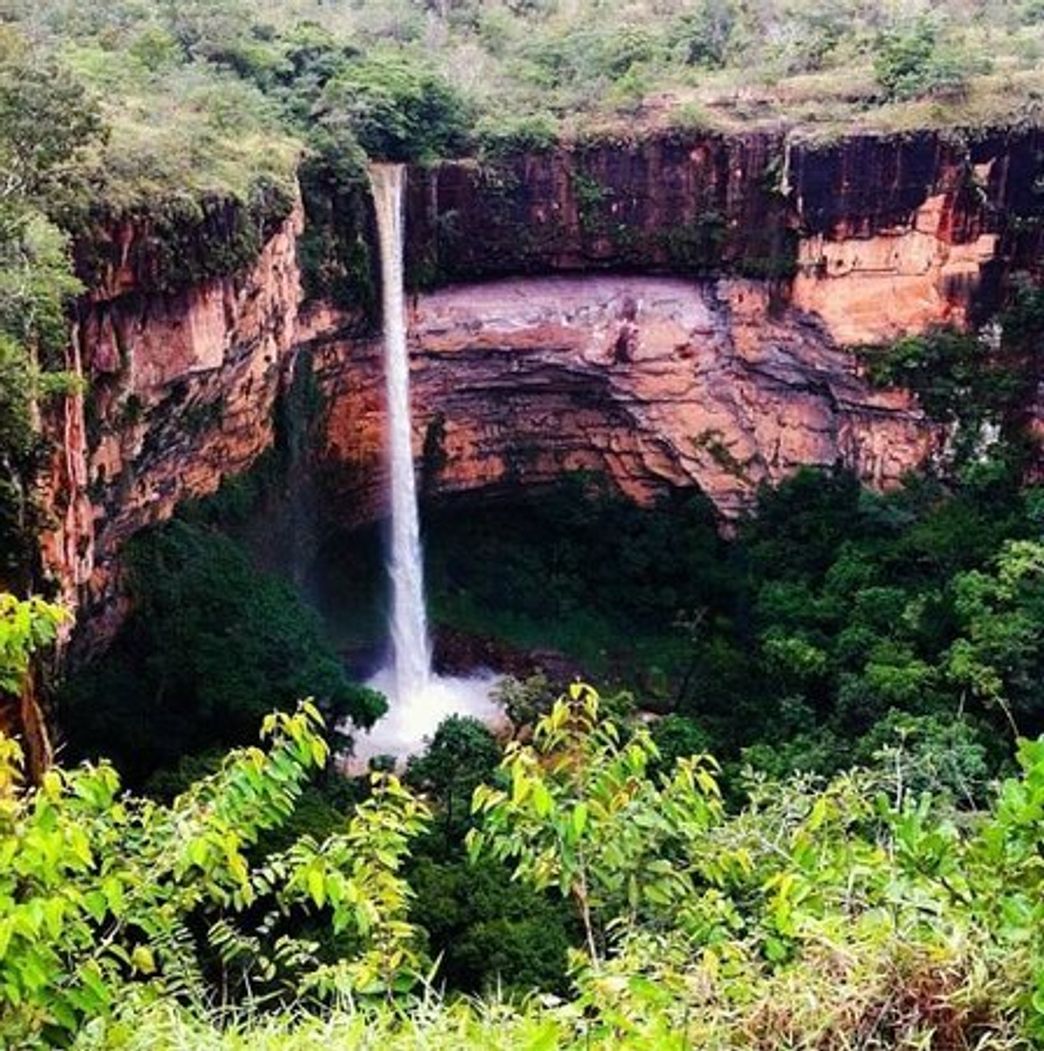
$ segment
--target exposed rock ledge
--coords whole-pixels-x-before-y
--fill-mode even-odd
[[[494,171],[472,163],[410,172],[408,257],[442,279],[497,278],[488,285],[461,284],[424,296],[412,308],[417,449],[430,491],[444,492],[547,479],[559,471],[582,466],[607,471],[634,496],[648,496],[668,485],[700,484],[726,516],[738,512],[763,480],[778,480],[800,464],[848,463],[872,485],[887,486],[937,448],[938,432],[902,394],[869,390],[842,344],[877,341],[939,323],[968,321],[1012,268],[1038,271],[1041,253],[1040,132],[996,133],[962,147],[934,135],[854,139],[823,147],[792,147],[780,136],[688,136],[519,156]],[[255,264],[234,276],[210,277],[182,287],[157,279],[157,257],[147,223],[114,230],[97,253],[104,276],[80,306],[69,363],[89,381],[90,398],[70,397],[48,422],[58,448],[42,485],[52,524],[42,539],[44,563],[63,597],[102,638],[119,622],[116,577],[121,546],[138,529],[169,516],[180,501],[214,491],[225,476],[245,470],[274,439],[273,408],[303,345],[314,347],[327,405],[318,454],[330,513],[343,523],[379,514],[381,498],[381,375],[377,343],[351,335],[354,320],[321,301],[302,313],[301,276],[294,246],[303,222],[300,205],[269,237]],[[199,233],[207,244],[238,225],[221,211]]]
[[[902,392],[872,390],[858,374],[853,357],[837,347],[817,317],[769,300],[765,283],[744,280],[692,281],[671,278],[593,276],[528,279],[449,288],[416,300],[410,315],[415,445],[429,491],[450,492],[498,485],[545,482],[566,470],[584,468],[608,473],[629,495],[645,500],[668,486],[699,485],[727,517],[748,506],[758,484],[783,478],[801,465],[847,464],[873,486],[888,486],[934,451],[939,433]],[[380,346],[319,338],[316,359],[329,403],[322,457],[341,520],[374,515],[382,495]]]
[[[296,347],[300,283],[295,244],[303,222],[299,206],[267,242],[254,265],[239,275],[212,278],[175,292],[143,291],[126,276],[83,301],[72,335],[68,366],[89,380],[90,396],[70,396],[49,425],[57,440],[42,490],[50,521],[40,538],[42,558],[67,605],[85,610],[98,620],[91,628],[101,639],[112,633],[121,615],[114,600],[118,552],[127,539],[144,526],[170,517],[181,501],[215,492],[224,477],[245,471],[273,441],[275,401]]]

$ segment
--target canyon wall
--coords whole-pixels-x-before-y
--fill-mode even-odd
[[[966,321],[969,312],[994,307],[1001,277],[1008,268],[1039,269],[1044,227],[1044,197],[1038,190],[1044,171],[1044,132],[982,134],[967,143],[934,131],[893,137],[866,136],[817,145],[778,132],[726,136],[669,134],[632,142],[600,142],[479,163],[454,162],[415,172],[409,193],[410,264],[418,281],[450,282],[516,275],[608,270],[700,276],[733,275],[771,281],[785,287],[795,306],[822,313],[834,336],[842,343],[879,341],[930,323]]]
[[[169,517],[181,501],[214,492],[224,477],[246,470],[273,441],[275,401],[296,345],[300,282],[295,250],[302,219],[299,206],[269,236],[252,265],[237,274],[210,278],[178,288],[157,287],[148,270],[134,268],[133,259],[153,260],[148,230],[124,227],[111,242],[107,277],[80,303],[72,333],[69,366],[87,379],[87,395],[70,397],[49,425],[58,438],[43,489],[50,521],[41,538],[43,560],[65,602],[95,621],[92,630],[104,638],[119,618],[116,587],[117,558],[124,542],[144,526]]]
[[[1040,177],[1044,139],[1035,133],[986,136],[967,147],[930,134],[809,147],[776,135],[667,135],[639,142],[567,147],[482,164],[457,162],[411,171],[407,231],[413,296],[410,314],[417,452],[428,493],[545,481],[564,469],[603,469],[639,499],[673,485],[701,485],[726,516],[747,507],[760,481],[776,481],[801,464],[849,464],[869,483],[886,487],[938,449],[944,436],[904,393],[870,390],[847,348],[944,323],[964,324],[988,313],[1006,272],[1039,267],[1043,203],[1030,189]],[[49,420],[57,450],[43,487],[52,525],[43,538],[44,562],[69,604],[81,606],[96,638],[106,638],[119,618],[116,568],[126,538],[250,465],[274,439],[274,408],[302,347],[310,349],[324,402],[314,454],[331,518],[345,525],[380,514],[382,417],[379,339],[360,316],[323,300],[303,303],[295,243],[304,222],[299,205],[270,227],[253,261],[223,277],[193,263],[181,287],[170,281],[171,261],[148,228],[125,223],[80,257],[92,259],[94,287],[78,309],[69,360],[89,386]],[[209,213],[208,243],[242,227],[219,208]]]
[[[586,469],[604,473],[637,500],[651,499],[669,487],[699,485],[727,517],[741,512],[762,482],[777,482],[800,466],[848,464],[871,485],[888,486],[935,451],[941,435],[902,391],[874,391],[859,377],[853,357],[835,344],[819,318],[771,301],[764,283],[747,279],[695,280],[645,276],[602,275],[513,279],[447,288],[416,299],[409,316],[415,434],[422,484],[430,494],[548,482],[566,470]],[[328,401],[322,460],[328,497],[338,509],[369,517],[383,499],[381,355],[379,342],[321,339],[315,360]]]

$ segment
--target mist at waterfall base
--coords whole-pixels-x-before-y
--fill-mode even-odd
[[[431,644],[426,615],[423,563],[415,471],[413,460],[403,274],[403,209],[405,166],[379,163],[369,169],[380,247],[387,414],[387,451],[390,493],[390,529],[387,563],[391,587],[390,642],[389,661],[366,684],[387,697],[390,711],[367,733],[354,734],[353,762],[357,765],[379,754],[402,758],[421,749],[447,715],[470,715],[490,724],[502,717],[490,694],[497,676],[483,671],[469,677],[439,677],[433,672]]]

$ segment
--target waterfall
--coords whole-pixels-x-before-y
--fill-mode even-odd
[[[392,590],[390,623],[395,701],[406,705],[423,697],[431,678],[431,654],[424,599],[423,560],[420,535],[416,480],[413,461],[409,379],[409,364],[406,337],[403,282],[403,204],[406,166],[397,164],[375,164],[370,167],[370,179],[375,206],[380,247],[391,508],[391,534],[388,564]]]
[[[354,736],[351,756],[343,762],[344,770],[362,772],[372,757],[390,755],[402,760],[418,751],[449,714],[469,714],[493,726],[503,722],[502,712],[489,696],[497,676],[481,668],[464,677],[434,676],[425,607],[423,569],[416,482],[412,454],[410,398],[403,287],[403,208],[405,169],[403,165],[372,164],[369,172],[376,212],[381,255],[384,343],[387,403],[387,442],[390,473],[391,533],[388,562],[392,594],[390,621],[391,663],[378,670],[367,683],[387,696],[390,711],[365,735]]]

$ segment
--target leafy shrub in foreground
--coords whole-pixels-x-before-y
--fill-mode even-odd
[[[412,839],[429,826],[428,808],[394,779],[380,778],[343,828],[320,839],[306,835],[258,856],[259,837],[287,823],[311,774],[328,759],[319,714],[311,704],[264,720],[267,748],[240,749],[166,806],[122,794],[108,764],[49,771],[36,789],[20,785],[18,746],[0,736],[0,1031],[7,1046],[74,1045],[83,1048],[318,1048],[334,1038],[359,1047],[692,1048],[971,1048],[1016,1051],[1044,1037],[1044,740],[1019,744],[1020,776],[1002,783],[989,810],[962,809],[921,789],[935,780],[937,767],[896,763],[821,780],[750,781],[742,810],[725,808],[712,759],[686,756],[660,772],[661,754],[648,730],[607,719],[597,693],[578,683],[535,726],[531,743],[511,742],[496,772],[474,790],[469,848],[475,862],[505,864],[534,895],[556,894],[583,931],[582,948],[570,951],[573,991],[567,999],[445,1003],[424,984],[424,961],[405,874]],[[497,956],[532,981],[543,980],[539,933],[522,916],[504,916],[462,934],[456,964],[466,968],[476,952]],[[1,668],[16,677],[39,633],[7,633]],[[962,776],[976,767],[974,746],[959,738]],[[551,918],[546,897],[537,897],[530,919]],[[33,608],[15,602],[12,610],[32,627]],[[923,725],[930,739],[951,748],[939,727]],[[436,898],[446,873],[431,871]],[[424,775],[435,783],[445,762]]]
[[[231,752],[216,773],[196,783],[167,806],[121,794],[117,773],[107,764],[47,772],[40,787],[26,791],[19,783],[20,754],[16,744],[0,736],[0,965],[0,1040],[10,1047],[39,1041],[62,1046],[90,1019],[110,1014],[129,985],[148,983],[151,998],[203,1007],[216,996],[276,1001],[345,992],[386,990],[416,967],[415,932],[405,917],[410,891],[399,872],[408,840],[423,828],[427,811],[392,778],[376,781],[373,798],[358,807],[346,829],[319,842],[307,836],[252,865],[249,850],[261,834],[287,821],[311,772],[325,764],[328,754],[317,709],[305,701],[292,716],[279,712],[266,718],[261,733],[268,746]],[[286,924],[292,913],[314,914],[340,938],[341,954],[335,961],[319,958],[316,943],[298,935]]]
[[[1020,746],[1021,777],[1004,782],[990,811],[957,816],[902,780],[855,771],[825,784],[805,778],[782,783],[752,782],[746,807],[731,815],[719,804],[713,764],[704,758],[682,759],[668,775],[647,776],[657,749],[647,734],[605,721],[595,692],[579,684],[538,724],[532,745],[512,744],[501,766],[505,785],[477,789],[472,851],[502,857],[526,885],[556,887],[586,929],[586,950],[572,952],[573,994],[566,1000],[444,1002],[429,989],[384,1000],[355,999],[311,1015],[300,1002],[272,1015],[259,1010],[211,1011],[169,994],[144,994],[152,978],[131,989],[114,1017],[101,1013],[79,1038],[81,1048],[317,1048],[327,1046],[406,1048],[762,1049],[984,1049],[1014,1051],[1035,1046],[1044,1020],[1044,937],[1040,853],[1044,838],[1044,741]],[[396,825],[377,803],[370,830]]]

